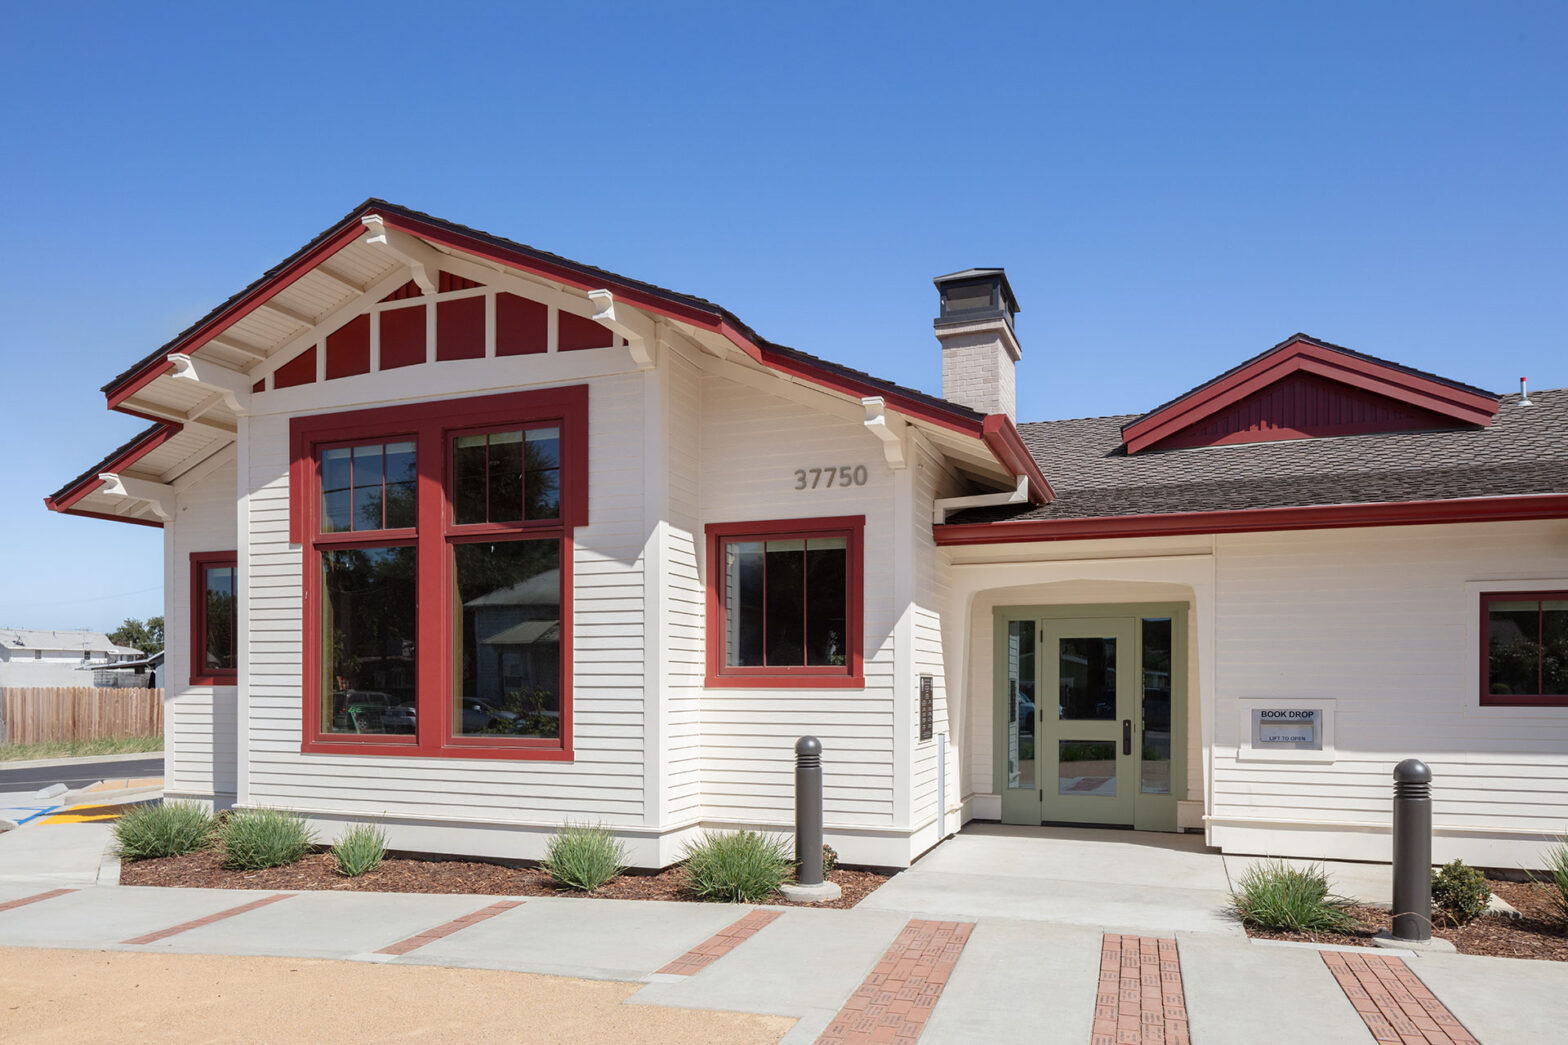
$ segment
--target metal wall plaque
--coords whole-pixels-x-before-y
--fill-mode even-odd
[[[924,741],[932,739],[934,732],[934,713],[933,680],[932,676],[922,674],[919,681],[919,706],[920,740]]]
[[[1252,712],[1252,745],[1254,749],[1297,750],[1321,750],[1323,746],[1323,711],[1319,708],[1255,708]]]

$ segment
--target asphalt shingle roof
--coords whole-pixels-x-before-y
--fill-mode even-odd
[[[1400,432],[1124,453],[1121,428],[1142,414],[1020,424],[1021,437],[1059,496],[1051,504],[1035,507],[1019,505],[967,510],[949,517],[949,523],[1065,519],[1204,511],[1410,501],[1519,494],[1568,493],[1568,389],[1532,392],[1533,407],[1521,407],[1518,394],[1501,397],[1498,417],[1490,428]]]

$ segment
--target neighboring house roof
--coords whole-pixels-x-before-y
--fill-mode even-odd
[[[0,628],[0,646],[9,649],[79,652],[91,652],[141,655],[141,651],[134,648],[116,645],[103,633],[84,630],[59,630]]]
[[[153,654],[132,659],[105,664],[99,664],[83,666],[77,670],[107,670],[111,671],[126,670],[148,667],[158,668],[162,666],[165,655],[163,649]],[[140,653],[139,649],[131,652]]]
[[[1023,505],[972,509],[950,516],[951,526],[1004,522],[1037,523],[1142,516],[1568,494],[1568,389],[1531,392],[1532,406],[1521,406],[1519,394],[1500,397],[1497,417],[1491,426],[1433,431],[1408,431],[1126,453],[1121,432],[1138,414],[1022,424],[1019,429],[1026,445],[1050,475],[1058,498],[1044,507]],[[1558,504],[1553,514],[1568,514],[1568,504]],[[1203,532],[1200,520],[1188,532]]]

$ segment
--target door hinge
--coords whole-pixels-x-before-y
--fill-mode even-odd
[[[1039,791],[1039,800],[1043,802],[1043,786]]]

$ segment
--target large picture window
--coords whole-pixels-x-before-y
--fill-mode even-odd
[[[708,686],[863,686],[861,544],[864,518],[850,517],[709,525],[707,531],[709,546]]]
[[[233,551],[193,553],[190,558],[191,590],[191,620],[189,638],[191,650],[191,685],[235,685],[237,680],[236,641],[237,557]]]
[[[1545,705],[1568,706],[1568,591],[1488,593],[1481,596],[1482,630],[1482,690],[1480,697],[1482,705]]]
[[[305,751],[560,759],[571,758],[571,533],[586,521],[586,388],[579,387],[294,419],[290,531],[305,548]]]

